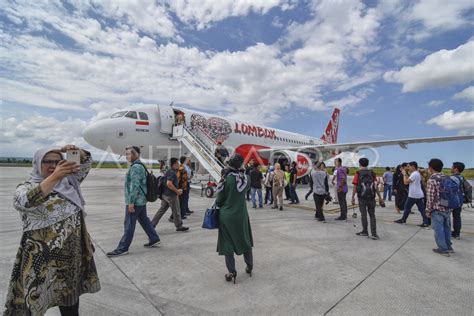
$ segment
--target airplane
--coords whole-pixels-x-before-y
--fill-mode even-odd
[[[152,160],[165,161],[170,157],[178,157],[182,155],[190,155],[189,150],[180,144],[179,140],[173,136],[173,128],[180,124],[197,133],[203,144],[213,151],[217,143],[221,143],[232,153],[239,153],[244,157],[246,162],[252,159],[263,165],[278,162],[285,164],[297,162],[298,178],[304,177],[310,172],[313,162],[326,160],[342,152],[349,151],[357,152],[363,149],[394,145],[398,145],[403,148],[407,148],[408,144],[453,141],[474,139],[474,135],[434,137],[346,143],[337,143],[340,109],[335,108],[323,134],[318,138],[246,122],[226,118],[213,114],[205,113],[176,106],[172,105],[142,105],[129,110],[125,110],[114,113],[108,118],[93,122],[84,129],[83,136],[87,143],[99,149],[123,156],[126,147],[132,145],[141,147],[142,158]],[[194,162],[198,173],[206,172],[198,163]]]

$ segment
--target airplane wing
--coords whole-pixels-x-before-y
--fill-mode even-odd
[[[407,149],[408,144],[425,143],[442,142],[453,141],[470,140],[474,139],[474,135],[468,135],[464,136],[456,136],[434,137],[420,138],[377,141],[358,142],[333,144],[323,144],[294,147],[286,147],[267,149],[261,149],[257,151],[260,153],[265,153],[277,150],[288,150],[299,151],[303,150],[328,151],[339,151],[337,152],[360,150],[367,148],[373,148],[385,146],[398,145],[402,148]]]

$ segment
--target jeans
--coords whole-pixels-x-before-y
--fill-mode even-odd
[[[285,188],[284,186],[285,195],[285,199],[287,200],[291,200],[290,184],[288,184]]]
[[[180,228],[182,225],[182,221],[180,211],[180,207],[179,200],[177,195],[171,196],[165,195],[163,194],[160,208],[156,213],[153,218],[152,223],[155,227],[157,225],[161,218],[166,212],[170,207],[171,209],[174,223],[176,228]]]
[[[265,204],[269,203],[270,205],[273,204],[273,200],[272,187],[266,187],[265,198],[265,202],[264,202]]]
[[[190,190],[184,190],[183,193],[179,198],[180,207],[181,217],[185,217],[188,210],[189,191]]]
[[[417,199],[408,197],[405,204],[404,209],[402,220],[405,221],[408,217],[411,211],[412,207],[416,204],[419,211],[423,219],[423,224],[428,225],[430,225],[430,221],[425,212],[425,205],[424,200],[423,198]]]
[[[431,213],[432,223],[432,227],[434,231],[435,240],[439,250],[445,252],[452,248],[451,237],[451,233],[450,212],[448,211],[444,212],[438,211],[434,211]]]
[[[236,273],[235,260],[233,253],[232,255],[225,255],[225,259],[227,270],[228,268],[229,273]],[[253,268],[253,255],[252,250],[249,250],[249,251],[243,254],[245,262],[248,267]]]
[[[147,235],[150,243],[152,243],[160,239],[150,220],[147,215],[146,205],[140,206],[135,205],[135,213],[128,213],[128,208],[126,205],[125,210],[124,234],[119,243],[117,250],[122,251],[128,251],[130,245],[133,239],[137,220]]]
[[[316,213],[315,217],[318,219],[323,220],[325,219],[323,211],[323,206],[325,198],[326,195],[321,195],[314,193],[313,192],[313,197],[316,209]]]
[[[384,187],[383,199],[386,200],[387,196],[388,193],[388,200],[391,201],[392,197],[392,185],[388,184],[385,184]]]
[[[453,223],[453,228],[452,237],[458,237],[460,236],[461,226],[461,215],[462,207],[455,209],[452,211]]]
[[[296,184],[289,184],[290,186],[290,194],[291,202],[295,203],[299,203],[299,199],[297,194],[296,191]]]
[[[256,188],[251,188],[251,198],[254,209],[256,206],[256,193],[258,196],[259,207],[263,207],[262,193],[262,189]]]
[[[188,182],[187,189],[187,193],[185,203],[186,203],[186,207],[185,211],[188,212],[190,212],[189,205],[190,192],[191,188],[190,186],[191,184],[192,183]]]
[[[359,204],[359,208],[361,215],[362,231],[366,233],[368,233],[368,228],[367,213],[369,214],[370,220],[370,226],[372,235],[376,235],[376,224],[375,209],[376,203],[375,199],[366,200],[362,199],[358,199]]]
[[[347,203],[346,198],[347,192],[338,192],[337,194],[338,200],[340,207],[340,218],[345,219],[347,218]]]

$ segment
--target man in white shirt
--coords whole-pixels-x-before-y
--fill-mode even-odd
[[[419,226],[427,229],[430,225],[430,221],[425,212],[425,196],[422,189],[422,182],[421,175],[418,170],[417,162],[413,161],[408,164],[409,166],[410,176],[404,170],[402,171],[404,184],[409,185],[408,197],[405,204],[404,209],[403,217],[401,219],[394,221],[397,223],[402,224],[406,223],[406,221],[411,211],[412,207],[416,204],[419,211],[423,219],[423,223],[417,226]]]

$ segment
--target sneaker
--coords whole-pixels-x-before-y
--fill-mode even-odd
[[[275,206],[272,206],[271,209],[277,209],[279,207]]]
[[[158,241],[151,242],[144,244],[144,247],[149,248],[151,248],[160,244],[161,244],[161,241],[160,240],[156,240]]]
[[[186,216],[182,216],[181,219],[184,220],[188,218]]]
[[[453,248],[451,247],[448,248],[448,253],[454,253],[455,252]]]
[[[170,218],[168,218],[169,223],[170,222],[174,222],[174,220],[171,216]]]
[[[107,253],[106,255],[109,257],[116,257],[128,254],[128,251],[120,251],[116,249],[112,251]]]
[[[422,228],[429,229],[430,229],[430,225],[424,224],[419,224],[421,225],[416,225]]]
[[[457,236],[453,237],[454,239],[459,240],[461,239],[460,236]]]
[[[442,251],[438,248],[434,249],[432,249],[434,253],[440,254],[444,256],[448,257],[450,256],[449,251]]]
[[[178,228],[175,230],[178,232],[185,232],[189,230],[189,227],[186,227],[182,226]]]
[[[326,222],[325,218],[318,218],[317,220],[320,222],[326,223]]]
[[[369,235],[367,234],[369,233],[365,232],[361,231],[363,232],[359,232],[355,234],[359,236],[363,236],[367,237]]]
[[[334,219],[340,221],[347,220],[347,218],[340,217],[338,217],[336,218]]]
[[[279,209],[281,211],[283,211],[283,207],[281,205]]]
[[[256,206],[252,206],[252,208],[256,209]]]
[[[189,210],[185,213],[189,214],[193,214],[195,212],[193,211]]]
[[[259,208],[263,208],[262,204],[261,206],[260,204]]]
[[[380,239],[378,238],[380,237],[376,234],[372,234],[371,239],[376,240]]]
[[[405,220],[401,219],[400,219],[393,222],[400,224],[404,224],[407,222]]]

